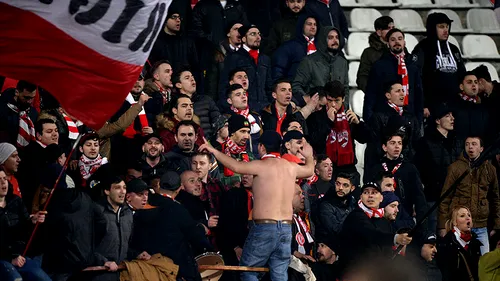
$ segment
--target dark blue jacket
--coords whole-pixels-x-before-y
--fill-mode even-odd
[[[14,99],[15,93],[15,89],[7,89],[2,95],[2,99],[0,99],[0,142],[8,142],[16,146],[17,142],[17,138],[19,133],[19,114],[10,109],[7,104],[9,103],[13,104],[17,106],[17,103]],[[31,107],[28,110],[28,116],[34,124],[38,118],[38,113],[35,108]]]
[[[271,94],[272,90],[271,65],[271,61],[269,57],[260,52],[257,66],[254,60],[243,47],[237,51],[228,55],[225,59],[224,64],[224,68],[221,74],[219,88],[220,89],[219,96],[223,108],[229,107],[226,100],[227,100],[226,91],[229,84],[229,74],[233,69],[240,68],[244,69],[247,74],[249,82],[249,88],[248,93],[249,105],[252,110],[259,111],[271,102],[273,101]]]
[[[297,21],[295,38],[284,43],[275,52],[273,58],[273,69],[272,67],[273,80],[276,80],[284,78],[292,80],[294,78],[296,70],[300,62],[307,54],[307,41],[303,34],[303,27],[306,19],[312,17],[316,19],[317,25],[317,30],[316,34],[319,34],[319,21],[316,17],[309,15],[302,15]]]
[[[305,9],[307,14],[315,15],[319,19],[321,26],[333,26],[339,29],[344,37],[344,38],[348,38],[349,32],[348,27],[348,23],[342,8],[340,5],[338,0],[330,0],[330,4],[326,5],[326,4],[319,0],[310,0],[306,2]]]
[[[363,110],[363,119],[368,120],[374,111],[380,110],[386,107],[387,103],[387,99],[385,95],[386,90],[385,87],[392,82],[401,80],[401,75],[398,75],[398,60],[391,52],[385,52],[379,60],[372,67],[368,80],[365,96]],[[405,62],[408,70],[410,95],[409,98],[409,103],[406,109],[411,113],[416,116],[419,123],[422,124],[423,118],[423,95],[421,78],[418,67],[413,59],[414,57],[408,54],[407,50],[405,50],[406,55]]]

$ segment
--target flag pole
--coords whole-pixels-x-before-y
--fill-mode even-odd
[[[63,166],[61,171],[58,176],[51,191],[50,192],[48,197],[44,205],[43,211],[46,211],[47,207],[58,184],[67,168],[68,165],[71,160],[71,156],[74,152],[78,146],[79,143],[82,136],[82,134],[78,134],[78,135],[75,141],[71,150],[66,158],[66,160]],[[33,240],[37,230],[40,224],[39,222],[36,222],[35,226],[29,239],[26,245],[26,247],[24,251],[22,256],[25,257],[30,246]]]

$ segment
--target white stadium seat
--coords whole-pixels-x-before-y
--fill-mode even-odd
[[[434,0],[437,7],[441,7],[460,8],[468,8],[477,7],[480,5],[475,2],[472,2],[472,3],[468,0]]]
[[[449,35],[448,41],[453,44],[457,47],[458,47],[459,50],[462,54],[462,49],[461,45],[455,37],[451,35]]]
[[[360,4],[355,1],[357,0],[339,0],[340,6],[344,8],[358,7],[362,6]]]
[[[357,170],[360,175],[360,184],[363,184],[364,166],[364,157],[366,146],[366,144],[360,144],[359,142],[355,141],[355,153],[357,161],[357,164],[355,165]]]
[[[358,0],[358,1],[362,6],[381,7],[396,7],[401,5],[401,3],[395,3],[391,0]]]
[[[496,17],[495,12],[491,9],[470,9],[467,13],[467,21],[468,27],[472,29],[477,33],[496,34],[500,33],[500,25]]]
[[[500,81],[498,73],[496,69],[491,63],[485,62],[467,62],[465,66],[467,71],[468,71],[472,70],[481,65],[485,65],[487,67],[491,77],[493,81]]]
[[[357,85],[356,81],[358,69],[359,69],[360,62],[358,61],[354,61],[349,63],[348,78],[349,76],[349,86],[352,87],[356,87]]]
[[[350,94],[350,99],[349,103],[350,105],[350,109],[354,111],[355,114],[361,117],[363,115],[364,97],[365,95],[363,91],[361,90],[357,90]]]
[[[365,48],[369,47],[369,43],[368,39],[370,35],[370,33],[351,33],[349,36],[347,43],[347,53],[350,59],[358,59],[360,58],[362,53]]]
[[[406,32],[422,32],[426,31],[421,17],[415,10],[407,9],[398,9],[390,11],[389,15],[394,20],[396,27]]]
[[[433,9],[428,12],[428,16],[429,15],[433,13],[443,13],[445,14],[453,21],[451,25],[451,32],[454,33],[470,33],[474,30],[470,29],[466,29],[464,28],[458,15],[456,12],[448,9]]]
[[[478,0],[475,2],[478,2],[481,7],[492,8],[493,6],[492,2],[489,0]]]
[[[377,10],[372,8],[356,8],[351,11],[350,16],[350,20],[352,28],[351,27],[350,31],[374,31],[374,21],[383,15]]]
[[[411,34],[405,34],[405,38],[406,46],[407,49],[410,53],[414,51],[413,50],[418,43],[418,41],[416,37]]]
[[[463,49],[464,57],[479,59],[477,58],[486,59],[492,59],[492,58],[496,59],[500,58],[497,47],[493,39],[487,35],[466,35],[463,39],[462,44],[463,42]]]
[[[431,0],[398,0],[402,5],[403,8],[431,8],[436,7],[432,2]]]

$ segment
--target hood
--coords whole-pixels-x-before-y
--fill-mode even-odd
[[[146,94],[150,95],[155,92],[159,92],[159,88],[158,87],[154,82],[152,78],[145,80],[145,84],[143,90]]]
[[[160,129],[166,129],[173,132],[175,130],[175,126],[180,122],[173,117],[168,116],[166,113],[162,113],[164,114],[159,114],[156,118],[157,128]],[[198,125],[199,127],[201,123],[199,116],[198,118],[198,116],[193,114],[193,118],[192,121]]]
[[[387,49],[387,44],[380,40],[380,39],[376,32],[373,32],[369,37],[369,46],[373,48],[378,51]]]
[[[337,31],[339,35],[339,54],[342,54],[342,49],[344,48],[345,42],[344,38],[342,34],[339,29],[336,28],[331,26],[327,26],[322,28],[316,36],[318,39],[316,43],[316,46],[319,51],[326,54],[327,52],[327,37],[329,32],[333,30]]]
[[[449,25],[449,33],[451,33],[451,23],[454,22],[450,19],[449,19],[447,15],[443,13],[433,13],[428,15],[426,23],[426,32],[427,38],[432,38],[437,39],[436,25],[442,23],[448,23]]]
[[[320,33],[321,29],[320,27],[320,23],[319,19],[315,16],[310,14],[304,14],[300,15],[297,21],[296,29],[295,34],[296,38],[301,38],[299,39],[305,41],[305,39],[303,35],[303,26],[305,22],[308,18],[313,18],[316,20],[317,24],[317,30],[315,38],[317,38]]]

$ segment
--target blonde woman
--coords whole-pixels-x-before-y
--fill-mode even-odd
[[[439,246],[437,263],[442,272],[443,277],[443,281],[478,281],[478,264],[480,256],[480,246],[482,245],[477,238],[476,234],[470,231],[473,227],[473,223],[470,210],[466,207],[462,206],[457,206],[452,210],[451,219],[447,221],[445,226],[447,233],[443,239]]]

